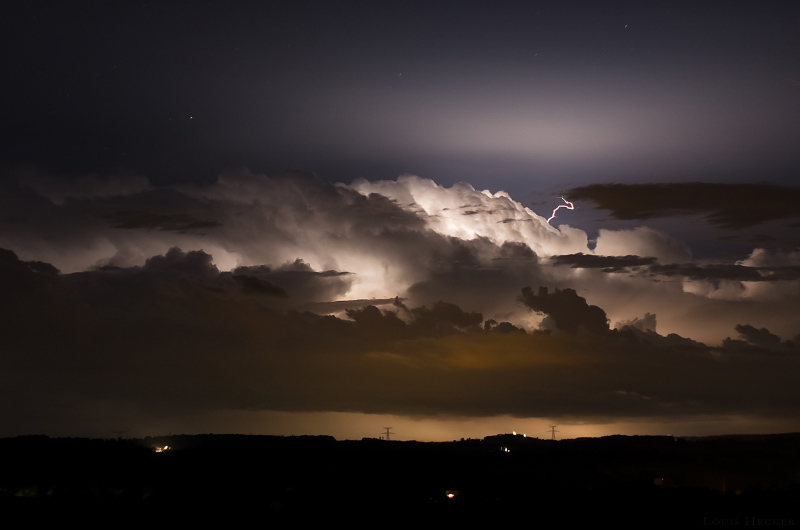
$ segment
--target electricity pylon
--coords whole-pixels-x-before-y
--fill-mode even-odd
[[[551,426],[550,427],[551,435],[551,439],[553,440],[557,440],[556,439],[555,433],[561,431],[556,430],[557,425],[553,425]]]

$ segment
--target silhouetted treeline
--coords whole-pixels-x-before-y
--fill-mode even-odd
[[[646,527],[735,526],[797,526],[800,503],[800,434],[753,437],[678,438],[649,436],[589,438],[555,441],[504,435],[442,443],[407,442],[374,440],[339,441],[327,436],[179,435],[140,439],[93,440],[34,436],[0,439],[0,509],[11,517],[25,516],[29,522],[80,521],[180,524],[216,521],[228,524],[256,519],[259,524],[350,521],[372,526],[392,521],[434,521],[460,523],[525,520],[532,524],[585,524]]]

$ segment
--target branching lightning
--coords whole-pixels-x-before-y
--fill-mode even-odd
[[[562,197],[561,196],[562,202],[563,200],[565,204],[560,205],[555,208],[552,213],[551,217],[547,219],[548,224],[552,219],[556,217],[556,212],[561,208],[565,208],[570,210],[574,210],[574,206],[573,203],[568,201]]]

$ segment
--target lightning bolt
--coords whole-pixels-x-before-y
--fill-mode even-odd
[[[551,217],[546,220],[549,224],[551,220],[556,217],[556,212],[561,208],[565,208],[570,210],[574,210],[574,206],[572,202],[570,202],[563,198],[563,195],[561,198],[564,202],[565,204],[560,205],[555,208],[552,213]]]

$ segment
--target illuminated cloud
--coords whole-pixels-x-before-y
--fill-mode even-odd
[[[800,248],[780,249],[774,249],[756,248],[748,257],[736,263],[739,266],[763,268],[767,270],[796,270],[800,265]]]
[[[414,212],[426,221],[426,226],[438,233],[462,239],[473,239],[477,237],[486,237],[499,244],[506,242],[524,243],[539,255],[547,256],[564,253],[586,251],[589,242],[585,233],[565,225],[555,229],[548,224],[546,219],[514,200],[506,193],[501,191],[493,194],[486,190],[480,192],[467,183],[459,183],[450,188],[443,187],[430,180],[412,176],[403,176],[394,181],[369,182],[364,180],[356,180],[351,187],[364,194],[378,193],[391,199],[406,211]]]
[[[625,327],[632,328],[645,332],[656,332],[656,314],[647,313],[641,318],[635,318],[631,320],[617,323],[615,327],[618,329],[627,328]]]
[[[688,247],[682,242],[666,233],[646,227],[638,227],[632,230],[614,230],[600,229],[598,235],[594,252],[599,255],[606,256],[618,256],[632,254],[645,257],[654,257],[663,263],[684,263],[690,261],[692,256]]]
[[[403,176],[394,181],[356,181],[351,185],[326,183],[309,173],[289,172],[273,178],[243,170],[224,173],[213,184],[158,187],[143,184],[137,175],[125,174],[92,192],[92,186],[73,192],[48,173],[41,178],[30,168],[22,176],[13,174],[4,178],[0,196],[4,213],[0,247],[12,249],[22,260],[48,262],[66,274],[101,267],[142,267],[151,256],[167,255],[174,246],[189,252],[202,250],[220,272],[233,272],[240,287],[252,293],[288,291],[297,295],[271,301],[274,307],[310,308],[339,315],[349,307],[347,300],[391,300],[399,296],[414,306],[446,301],[494,320],[535,329],[540,320],[516,300],[522,286],[533,285],[575,289],[592,304],[602,306],[612,321],[626,321],[646,312],[657,312],[663,329],[715,343],[724,339],[735,322],[747,321],[772,326],[781,333],[793,333],[787,306],[800,291],[797,250],[756,249],[743,261],[696,261],[685,244],[664,230],[641,226],[630,229],[599,229],[595,249],[589,249],[587,232],[564,225],[551,227],[543,217],[503,192],[478,191],[467,183],[446,187],[416,176]],[[303,272],[285,268],[302,262],[319,279],[332,272],[317,289],[303,283],[303,295],[275,280],[279,275],[299,277]],[[723,302],[757,300],[765,304],[749,310]],[[686,313],[709,311],[704,328]]]

